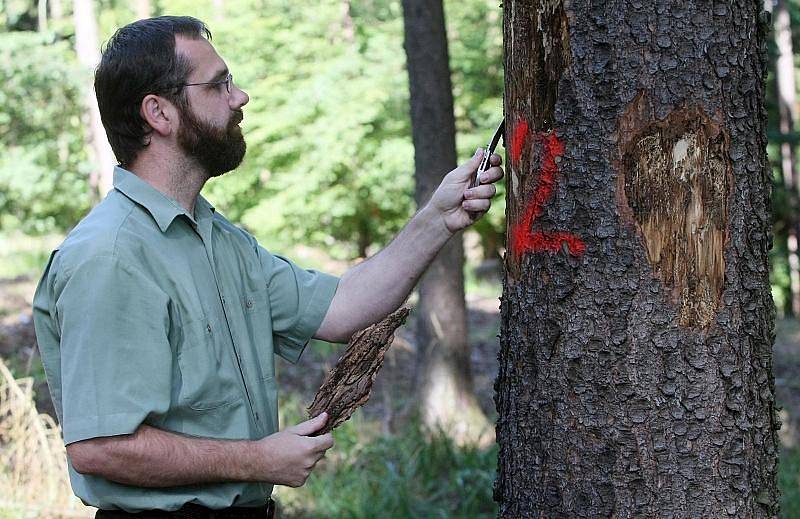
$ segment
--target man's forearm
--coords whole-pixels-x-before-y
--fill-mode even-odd
[[[331,304],[332,311],[324,320],[335,326],[335,331],[321,338],[343,342],[347,341],[351,334],[381,319],[399,307],[412,291],[421,276],[442,248],[453,235],[446,227],[439,214],[426,206],[416,214],[390,244],[374,256],[346,271],[340,280],[336,294]],[[327,323],[323,323],[322,331]]]
[[[251,480],[253,471],[248,465],[253,442],[242,440],[219,440],[189,437],[143,425],[133,434],[129,435],[92,439],[91,451],[78,443],[68,446],[68,454],[77,453],[75,447],[83,450],[83,465],[73,462],[77,471],[100,476],[118,483],[142,487],[164,487],[202,483]]]

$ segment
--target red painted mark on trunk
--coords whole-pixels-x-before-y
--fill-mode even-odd
[[[521,221],[514,225],[511,230],[511,249],[518,259],[524,252],[540,252],[559,253],[565,245],[567,252],[574,256],[580,256],[587,250],[584,242],[576,235],[566,232],[554,232],[532,231],[532,226],[536,219],[543,214],[545,203],[551,198],[558,179],[559,172],[556,158],[564,155],[564,146],[554,131],[548,134],[544,132],[537,132],[533,135],[536,143],[541,142],[542,150],[541,168],[537,187]],[[518,162],[527,132],[527,124],[523,121],[514,131],[511,150],[512,160]],[[520,128],[524,128],[524,132],[520,132]]]
[[[512,163],[518,163],[521,156],[523,146],[528,133],[528,126],[527,122],[523,120],[515,127],[512,136],[510,153],[511,155]]]

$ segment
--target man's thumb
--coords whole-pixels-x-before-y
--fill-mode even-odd
[[[483,157],[484,151],[482,148],[478,148],[472,158],[468,161],[460,165],[452,172],[457,180],[460,181],[471,178],[475,173],[480,164]]]
[[[478,148],[472,158],[470,159],[469,164],[473,172],[480,164],[485,152],[482,148]]]
[[[328,413],[324,412],[315,417],[306,421],[291,427],[291,431],[299,435],[308,436],[322,428],[326,422],[328,417]]]

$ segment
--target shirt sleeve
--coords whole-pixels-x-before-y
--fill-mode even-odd
[[[61,387],[63,410],[62,427],[66,444],[90,438],[133,433],[148,416],[163,414],[169,409],[171,390],[172,356],[168,338],[169,324],[169,297],[150,279],[133,267],[122,265],[117,258],[107,256],[93,258],[83,263],[62,282],[56,284],[55,302],[56,318],[60,329]]]
[[[259,256],[267,282],[273,329],[275,353],[294,364],[298,360],[306,345],[320,327],[337,289],[339,278],[313,270],[303,270],[286,258],[272,254],[259,246]]]

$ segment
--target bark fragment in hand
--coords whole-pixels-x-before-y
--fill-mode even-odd
[[[404,323],[410,311],[408,308],[402,308],[383,320],[353,335],[345,352],[334,367],[327,375],[316,395],[314,401],[308,409],[309,416],[315,417],[324,411],[328,413],[328,420],[323,428],[313,435],[325,434],[350,418],[354,411],[369,399],[373,382],[383,362],[385,354],[393,340],[396,329]]]

